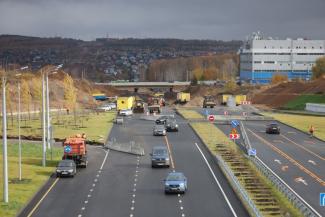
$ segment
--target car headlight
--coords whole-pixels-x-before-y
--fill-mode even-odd
[[[72,171],[73,173],[73,169],[71,169],[67,171],[71,173]]]
[[[163,130],[163,133],[166,133],[166,130]]]
[[[184,188],[185,187],[184,183],[181,183],[179,184],[181,188]]]
[[[167,161],[169,161],[169,158],[164,159]]]
[[[61,170],[57,169],[56,172],[61,172]]]
[[[175,127],[178,127],[178,124],[176,124]]]

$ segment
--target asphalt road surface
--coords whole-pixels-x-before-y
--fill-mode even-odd
[[[110,137],[115,138],[117,142],[126,142],[133,141],[144,144],[145,156],[139,156],[113,151],[106,152],[102,149],[93,147],[89,148],[89,167],[78,172],[75,178],[60,178],[49,192],[34,210],[31,216],[66,216],[81,217],[85,216],[140,217],[158,217],[191,216],[195,217],[204,216],[216,216],[229,217],[233,216],[244,217],[248,214],[223,175],[192,130],[180,117],[176,116],[180,123],[180,131],[168,133],[166,137],[152,136],[152,128],[154,124],[152,121],[140,120],[136,117],[128,118],[124,125],[120,126],[115,125],[111,132]],[[188,191],[183,195],[165,195],[163,181],[167,174],[173,170],[183,172],[188,180]],[[170,151],[172,162],[171,168],[151,168],[150,151],[154,145],[166,145]],[[35,207],[36,200],[29,205],[27,212]]]
[[[316,211],[321,215],[325,217],[325,207],[320,207],[320,193],[325,191],[325,143],[317,139],[311,138],[306,134],[291,127],[279,123],[281,130],[281,134],[279,135],[265,133],[266,125],[270,122],[264,121],[248,121],[244,123],[252,147],[257,150],[257,156],[277,174],[281,178]],[[223,130],[224,133],[229,134],[230,130],[230,125],[219,125],[219,128]]]

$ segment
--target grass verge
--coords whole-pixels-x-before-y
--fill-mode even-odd
[[[9,203],[4,203],[1,199],[0,206],[0,216],[12,217],[17,215],[18,213],[48,179],[54,170],[55,167],[62,156],[62,149],[54,147],[53,150],[53,160],[47,160],[47,167],[41,167],[42,149],[41,145],[33,144],[22,144],[22,181],[18,180],[18,144],[8,144],[8,166],[9,188]],[[2,147],[0,153],[0,166],[1,170],[0,175],[0,185],[3,186],[3,174],[2,170],[3,166],[2,155]],[[3,196],[3,189],[1,186],[0,191],[0,195]],[[50,156],[47,157],[50,159]]]
[[[268,113],[270,112],[261,114],[272,117],[279,121],[291,126],[292,126],[304,132],[308,133],[310,127],[312,124],[315,128],[315,130],[314,135],[319,138],[323,140],[325,140],[325,117],[306,115],[283,114],[277,113]]]
[[[298,210],[289,202],[285,196],[278,192],[271,182],[266,179],[244,155],[237,145],[226,137],[216,126],[207,122],[205,123],[191,123],[192,128],[193,128],[205,144],[212,153],[220,155],[231,169],[236,177],[247,192],[263,216],[287,216],[285,215],[301,217],[302,216]]]
[[[200,120],[205,119],[205,117],[196,111],[188,109],[177,109],[178,113],[186,119],[189,120]]]
[[[316,95],[315,94],[313,95],[301,95],[290,101],[284,105],[284,109],[293,110],[304,110],[306,105],[306,103],[325,103],[325,95],[320,94]]]
[[[69,136],[79,133],[85,133],[87,136],[87,140],[100,143],[104,142],[107,138],[107,134],[111,128],[113,124],[113,120],[116,116],[116,112],[91,113],[89,112],[80,112],[75,120],[73,113],[68,115],[65,112],[59,111],[56,113],[51,113],[51,122],[53,126],[53,134],[54,138],[63,139]],[[21,135],[28,137],[41,137],[42,133],[41,123],[40,114],[33,116],[30,121],[27,116],[22,120],[21,125]],[[9,114],[8,119],[8,136],[18,136],[18,122],[16,116],[11,118]]]

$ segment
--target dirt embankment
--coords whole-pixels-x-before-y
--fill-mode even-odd
[[[298,82],[300,81],[283,83],[273,86],[272,86],[261,92],[256,93],[252,98],[253,103],[266,106],[272,108],[277,108],[281,107],[298,96],[304,94],[325,94],[325,77],[317,80],[309,82]]]

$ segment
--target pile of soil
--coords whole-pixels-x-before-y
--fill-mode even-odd
[[[271,108],[279,108],[284,106],[288,102],[292,100],[298,96],[305,94],[324,94],[325,97],[325,78],[321,78],[310,82],[298,82],[300,81],[281,83],[271,87],[261,92],[257,93],[252,97],[252,101],[254,104],[258,104],[270,107]]]

